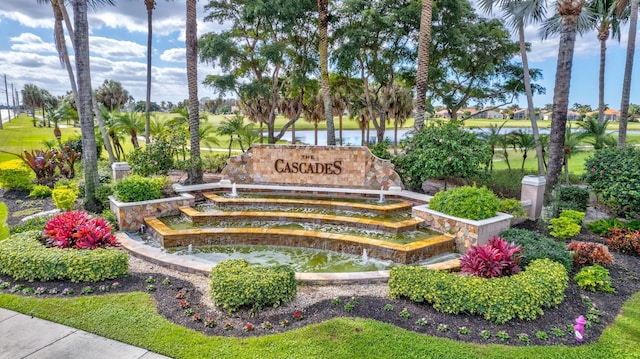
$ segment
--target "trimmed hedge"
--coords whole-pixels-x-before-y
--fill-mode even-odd
[[[46,247],[40,242],[41,232],[37,231],[31,231],[13,235],[0,243],[0,273],[12,276],[16,279],[29,281],[38,280],[46,281],[67,279],[73,282],[94,282],[122,277],[128,274],[128,262],[129,256],[126,251],[113,248],[89,250],[63,249]]]
[[[460,187],[438,192],[434,196],[429,203],[429,208],[449,215],[466,219],[477,220],[482,220],[496,216],[499,205],[498,199],[493,192],[484,187],[479,188],[471,186]]]
[[[7,190],[29,190],[33,187],[32,180],[34,176],[30,168],[20,159],[5,161],[0,163],[0,187],[4,188]]]
[[[295,278],[295,273],[291,267],[284,265],[271,267],[261,266],[253,266],[244,259],[234,259],[221,262],[212,269],[210,277],[211,281],[211,297],[215,304],[233,313],[245,305],[251,307],[251,312],[255,313],[268,306],[277,307],[292,300],[295,296],[297,290]]]
[[[556,306],[563,301],[568,283],[568,276],[564,267],[560,264],[547,259],[533,261],[526,270],[510,277],[506,277],[486,279],[412,266],[401,266],[392,268],[389,280],[389,290],[391,298],[407,297],[414,302],[425,302],[431,304],[435,310],[450,314],[467,313],[481,315],[486,319],[499,324],[515,319],[532,320],[543,314],[543,308]]]
[[[523,255],[519,263],[521,267],[525,268],[531,264],[534,260],[547,258],[562,264],[568,272],[571,270],[573,261],[571,253],[566,248],[564,242],[557,242],[552,239],[540,234],[523,229],[513,228],[500,232],[499,236],[509,242],[512,242],[521,247],[523,251]]]

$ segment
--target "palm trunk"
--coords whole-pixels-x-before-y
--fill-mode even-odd
[[[339,142],[341,147],[343,144],[343,132],[342,134],[343,127],[342,123],[343,115],[341,114],[339,114]]]
[[[416,109],[414,125],[414,129],[418,132],[424,124],[425,100],[428,78],[429,54],[431,39],[432,15],[432,0],[423,0],[422,3],[419,40],[418,51],[418,63],[416,85]]]
[[[196,5],[196,0],[186,0],[186,51],[187,73],[189,100],[189,123],[190,139],[191,159],[193,160],[192,167],[188,170],[187,184],[197,184],[203,182],[203,176],[202,167],[200,163],[199,115],[199,109],[197,71],[197,28]]]
[[[75,30],[74,37],[74,44],[75,60],[78,77],[78,100],[77,107],[79,112],[82,138],[82,148],[85,189],[85,194],[84,207],[89,211],[96,213],[100,213],[101,207],[95,196],[96,189],[99,185],[99,180],[97,162],[97,153],[94,129],[94,125],[92,103],[92,95],[90,65],[87,7],[87,0],[72,0]]]
[[[562,18],[559,46],[553,103],[553,114],[551,127],[549,153],[548,166],[546,179],[547,185],[546,190],[547,194],[552,193],[559,182],[561,173],[564,155],[564,146],[571,75],[572,63],[576,37],[577,19],[583,3],[579,4],[577,9],[569,2],[562,1],[559,6]],[[563,4],[566,8],[562,8]]]
[[[608,36],[608,32],[604,38],[599,37],[600,43],[600,55],[599,78],[599,91],[598,114],[598,121],[601,125],[604,120],[604,109],[605,105],[604,100],[604,96],[605,88],[604,90],[605,80],[605,73],[606,51],[606,40]]]
[[[151,58],[152,46],[152,14],[155,7],[155,0],[145,0],[145,4],[147,9],[148,33],[147,42],[147,58],[146,89],[145,121],[145,140],[148,144],[150,140],[150,113],[151,91],[151,66],[152,62]]]
[[[630,95],[631,80],[633,65],[634,54],[635,50],[636,32],[638,13],[638,0],[631,0],[631,13],[629,23],[629,35],[628,39],[626,59],[621,103],[618,142],[618,147],[626,147],[626,141],[628,114]]]
[[[319,56],[321,76],[321,89],[324,111],[327,124],[327,145],[335,145],[335,130],[332,111],[330,87],[329,82],[328,59],[328,0],[318,0],[319,26]]]
[[[524,74],[524,80],[529,116],[532,127],[532,131],[536,144],[537,170],[538,176],[544,176],[544,168],[542,150],[542,146],[540,142],[540,138],[533,101],[533,96],[531,86],[530,76],[526,51],[526,45],[524,35],[524,28],[523,23],[521,20],[518,24],[519,41],[521,57]]]

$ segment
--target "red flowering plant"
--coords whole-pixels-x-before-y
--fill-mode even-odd
[[[513,243],[508,243],[503,238],[495,237],[486,244],[481,246],[472,246],[466,254],[460,258],[461,272],[466,273],[483,278],[489,278],[507,276],[518,273],[522,269],[517,265],[521,257],[521,248]]]
[[[48,244],[60,248],[90,249],[112,247],[119,247],[120,245],[112,234],[110,226],[101,218],[94,219],[84,211],[69,211],[54,217],[44,226],[44,238]]]

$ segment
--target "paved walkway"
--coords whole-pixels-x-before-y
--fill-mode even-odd
[[[21,314],[7,309],[0,308],[0,359],[10,359],[24,358],[35,359],[39,358],[48,359],[70,358],[97,359],[161,359],[166,357],[134,346],[98,336],[78,329]]]

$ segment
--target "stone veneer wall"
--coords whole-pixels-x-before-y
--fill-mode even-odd
[[[413,216],[423,219],[430,228],[437,231],[450,234],[454,236],[456,245],[456,250],[463,255],[472,245],[481,245],[486,243],[503,230],[510,228],[512,216],[504,213],[500,213],[495,217],[479,221],[463,219],[451,216],[429,209],[427,204],[421,206],[417,206],[412,209]]]
[[[379,189],[383,187],[387,189],[392,186],[403,188],[403,184],[392,163],[374,156],[367,147],[355,146],[319,146],[297,145],[264,145],[256,144],[243,154],[230,158],[222,172],[224,178],[236,183],[251,184],[267,184],[358,188]]]
[[[192,206],[195,202],[195,197],[189,194],[181,194],[180,196],[141,202],[121,202],[109,195],[110,207],[111,211],[116,214],[120,229],[124,231],[136,232],[140,230],[140,226],[145,223],[144,219],[148,217],[159,217],[171,215],[175,215],[180,213],[179,208],[185,206]]]

